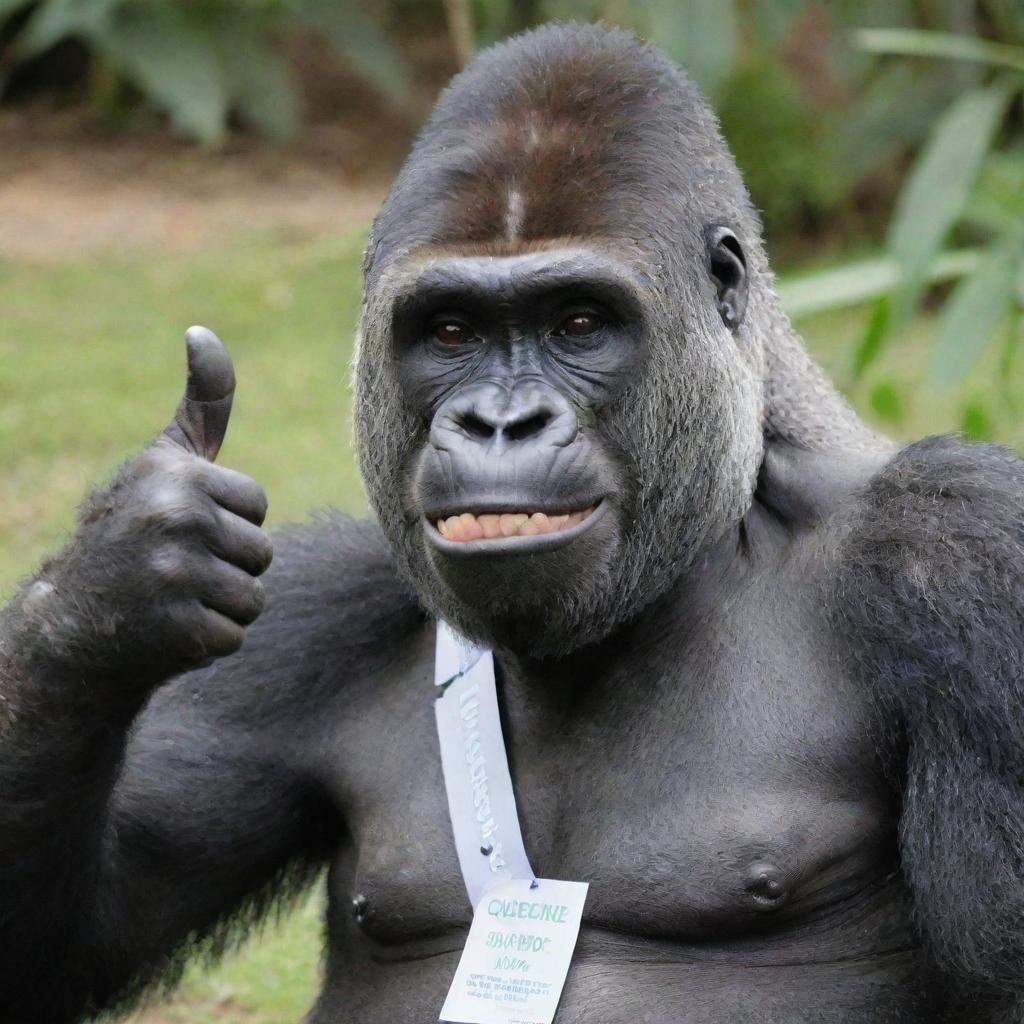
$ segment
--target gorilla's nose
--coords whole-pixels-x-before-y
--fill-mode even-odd
[[[495,384],[485,383],[462,390],[447,400],[436,413],[431,432],[431,440],[436,448],[450,449],[455,438],[491,449],[495,452],[532,446],[566,447],[577,437],[578,425],[575,410],[564,397],[540,382],[526,381],[509,388]]]

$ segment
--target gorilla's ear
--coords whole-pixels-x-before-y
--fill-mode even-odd
[[[748,295],[748,280],[745,255],[736,236],[729,228],[719,225],[709,225],[704,231],[709,264],[709,271],[716,288],[717,308],[723,322],[730,330],[734,330],[742,321],[745,314]]]

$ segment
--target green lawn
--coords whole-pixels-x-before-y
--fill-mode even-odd
[[[0,594],[6,594],[72,527],[74,507],[85,490],[165,425],[184,385],[184,328],[197,321],[216,329],[235,356],[238,381],[235,409],[221,461],[257,477],[268,490],[271,524],[302,517],[308,509],[329,504],[358,512],[365,503],[352,458],[347,378],[358,305],[361,237],[314,240],[256,234],[202,256],[156,255],[130,260],[96,257],[42,267],[0,263]],[[201,1024],[214,1021],[285,1024],[296,1021],[311,999],[319,955],[318,894],[295,913],[212,972],[191,970],[175,1004],[143,1019]],[[906,437],[957,428],[962,395],[938,395],[916,384],[928,324],[920,322],[875,371],[872,381],[891,381],[907,395],[904,419],[895,432]],[[862,312],[819,317],[804,325],[812,349],[831,372],[844,376],[848,349],[862,324]],[[1005,418],[996,423],[998,433],[1013,444],[1024,445],[1024,421]],[[983,392],[993,379],[983,369],[963,393]],[[1009,383],[1019,394],[1024,379],[1019,368]]]
[[[260,479],[270,496],[271,523],[302,517],[311,508],[330,503],[354,511],[364,507],[364,496],[353,464],[349,424],[348,367],[359,299],[359,263],[364,237],[299,242],[259,235],[211,255],[154,257],[132,262],[106,258],[42,267],[0,263],[0,554],[0,589],[31,567],[71,526],[74,507],[86,489],[166,425],[179,399],[185,380],[184,329],[199,322],[216,329],[234,355],[238,384],[233,415],[220,460]]]

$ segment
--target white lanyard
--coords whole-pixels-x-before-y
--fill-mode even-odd
[[[457,853],[470,902],[474,908],[489,888],[514,878],[534,878],[523,843],[502,731],[496,691],[493,654],[462,639],[445,622],[438,623],[435,661],[435,686],[442,688],[434,704],[448,804]]]
[[[447,799],[458,858],[474,915],[465,947],[438,1019],[461,1024],[552,1024],[576,944],[588,887],[588,883],[535,878],[523,844],[501,727],[492,652],[467,643],[442,621],[438,623],[434,681],[438,690],[435,709]]]

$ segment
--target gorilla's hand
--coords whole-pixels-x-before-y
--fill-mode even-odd
[[[194,327],[187,333],[188,375],[186,390],[172,422],[156,440],[123,466],[110,486],[92,495],[82,509],[80,529],[68,549],[45,571],[26,595],[28,606],[36,602],[52,646],[79,661],[151,685],[236,651],[243,642],[245,627],[256,619],[264,605],[260,576],[270,564],[273,546],[261,527],[267,507],[263,490],[252,478],[213,464],[228,424],[235,384],[232,361],[221,341],[206,328]]]

